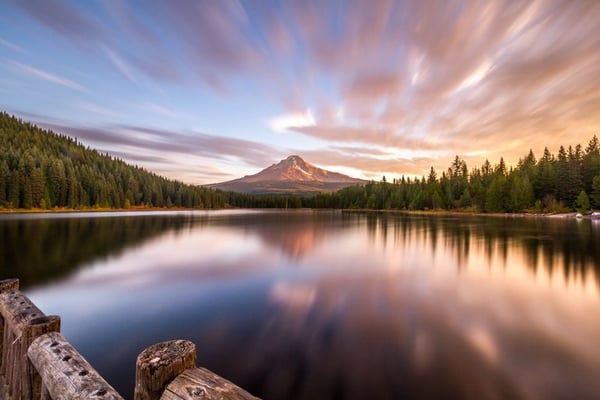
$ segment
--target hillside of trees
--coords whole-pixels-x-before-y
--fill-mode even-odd
[[[487,161],[480,167],[469,170],[465,161],[457,156],[446,171],[439,174],[432,167],[428,176],[418,179],[402,178],[388,183],[384,177],[382,182],[372,182],[362,186],[350,187],[332,194],[320,194],[306,203],[310,207],[419,210],[459,210],[496,213],[514,212],[560,212],[574,210],[585,212],[593,208],[600,208],[600,143],[595,135],[584,150],[581,145],[566,148],[561,146],[557,155],[553,155],[546,147],[539,161],[532,151],[520,159],[516,167],[508,169],[502,157],[497,165],[492,165]]]
[[[457,155],[448,169],[440,174],[432,168],[428,176],[418,179],[404,178],[370,183],[312,197],[269,195],[253,195],[221,191],[170,180],[82,145],[75,139],[45,130],[4,113],[0,113],[0,209],[62,208],[81,209],[97,207],[106,208],[155,207],[216,208],[234,207],[257,208],[296,208],[300,207],[420,210],[460,210],[497,213],[510,212],[556,212],[573,210],[586,211],[600,207],[600,143],[595,135],[584,150],[581,145],[561,147],[555,156],[546,148],[538,160],[532,150],[520,159],[516,167],[507,169],[503,158],[494,166],[487,161],[480,167],[469,170],[465,161]]]
[[[0,209],[64,208],[77,209],[99,207],[105,208],[154,207],[215,208],[234,207],[297,207],[303,205],[299,198],[284,196],[252,196],[214,190],[167,179],[138,167],[131,166],[118,159],[83,146],[75,139],[42,129],[2,112],[0,116]]]

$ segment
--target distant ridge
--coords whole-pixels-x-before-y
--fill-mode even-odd
[[[349,186],[365,183],[365,181],[347,176],[343,174],[321,169],[307,162],[297,155],[291,155],[285,159],[253,175],[225,182],[208,185],[208,187],[228,191],[259,194],[263,193],[308,194],[323,192],[333,192]]]

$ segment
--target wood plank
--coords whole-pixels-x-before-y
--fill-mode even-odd
[[[195,400],[199,399],[208,400],[254,400],[259,399],[239,387],[209,370],[202,368],[196,368],[187,370],[178,376],[167,388],[160,400]]]
[[[119,393],[106,382],[60,333],[52,332],[41,336],[32,343],[28,351],[29,358],[41,376],[42,382],[53,400],[87,400],[92,398],[102,400],[123,400]]]
[[[6,323],[2,313],[0,310],[0,375],[4,376],[4,372],[6,368],[5,360],[7,357],[8,348],[11,346],[11,342],[7,338],[8,334],[6,330],[7,323]],[[19,279],[4,279],[0,281],[0,293],[14,293],[18,292],[19,286]]]
[[[0,312],[2,324],[2,349],[0,361],[0,372],[8,388],[7,399],[39,399],[41,390],[41,382],[39,376],[29,361],[27,351],[31,342],[40,335],[50,331],[58,331],[60,327],[60,318],[56,316],[48,317],[26,296],[18,290],[18,280],[11,279],[0,281]]]
[[[27,353],[29,346],[39,337],[49,332],[60,332],[60,316],[43,316],[31,320],[29,325],[23,331],[21,341],[22,360],[21,367],[21,373],[19,378],[21,381],[21,386],[20,397],[26,399],[41,399],[42,385],[41,376],[29,360]]]
[[[11,330],[15,335],[20,336],[23,328],[30,323],[30,321],[36,318],[45,316],[45,314],[25,295],[18,291],[0,292],[0,312],[5,322],[5,327]]]
[[[0,399],[7,399],[9,398],[8,391],[8,387],[3,377],[1,375],[0,377]]]

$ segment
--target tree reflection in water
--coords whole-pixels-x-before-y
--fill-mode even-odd
[[[172,338],[190,339],[197,343],[200,363],[266,399],[395,399],[399,398],[514,399],[594,398],[600,391],[600,349],[596,345],[600,332],[600,225],[588,221],[523,218],[415,215],[302,211],[233,211],[135,215],[125,214],[102,218],[0,219],[0,252],[5,276],[18,276],[30,288],[29,294],[44,309],[63,316],[65,334],[100,372],[125,395],[133,388],[133,361],[138,352],[149,344]]]

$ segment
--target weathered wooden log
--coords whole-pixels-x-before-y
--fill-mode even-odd
[[[91,366],[65,339],[59,332],[53,332],[45,334],[33,341],[28,351],[28,356],[34,366],[40,374],[42,382],[53,400],[87,400],[92,399],[109,400],[124,400]]]
[[[20,381],[21,379],[21,398],[28,399],[32,399],[36,400],[41,398],[42,390],[42,380],[39,373],[30,361],[27,354],[28,349],[34,340],[47,333],[52,332],[60,332],[60,323],[61,321],[59,316],[43,316],[31,320],[29,325],[23,331],[21,341],[22,355]]]
[[[28,298],[18,290],[18,280],[11,279],[0,281],[0,314],[3,320],[2,345],[2,353],[0,365],[0,373],[8,387],[8,399],[29,399],[34,397],[41,389],[38,378],[27,357],[27,350],[31,342],[40,335],[50,331],[58,331],[60,327],[60,317],[48,317]]]
[[[0,280],[0,292],[9,291],[15,291],[19,289],[19,281],[18,279],[14,279],[10,278],[12,279],[4,279]]]
[[[0,281],[0,293],[9,292],[14,292],[18,291],[19,287],[19,279],[5,279]],[[5,349],[5,343],[8,347],[9,343],[4,341],[5,321],[3,316],[0,311],[0,374],[2,370],[1,368]]]
[[[183,340],[174,340],[156,344],[147,348],[137,357],[136,366],[136,378],[134,396],[134,400],[158,400],[169,383],[185,370],[196,366],[196,350],[195,346],[192,342]]]
[[[160,400],[195,400],[199,399],[208,400],[255,400],[259,399],[229,381],[210,371],[204,368],[187,369],[168,385]]]
[[[29,298],[19,291],[15,290],[5,291],[0,293],[0,313],[3,317],[5,322],[5,328],[8,328],[18,335],[23,329],[27,325],[34,319],[45,315]]]
[[[6,321],[4,322],[5,327],[3,336],[4,350],[2,356],[2,361],[0,367],[0,375],[4,378],[4,382],[7,387],[7,398],[11,398],[10,393],[11,374],[15,362],[14,357],[14,353],[15,336],[11,330],[7,326]]]

